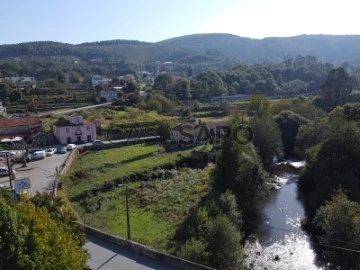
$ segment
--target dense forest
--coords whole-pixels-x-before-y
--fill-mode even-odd
[[[57,42],[43,41],[4,45],[0,45],[0,76],[34,76],[40,80],[50,79],[55,73],[66,72],[75,68],[81,74],[88,76],[96,74],[105,75],[109,77],[118,76],[124,69],[145,70],[154,73],[158,71],[171,71],[179,75],[187,75],[188,67],[192,66],[194,75],[210,70],[224,71],[241,64],[281,63],[286,59],[292,58],[298,55],[313,55],[318,57],[319,61],[326,62],[334,65],[355,66],[360,65],[360,36],[352,36],[304,35],[286,38],[280,38],[250,39],[228,34],[199,34],[175,38],[155,43],[127,40],[116,40],[84,43],[76,45]]]

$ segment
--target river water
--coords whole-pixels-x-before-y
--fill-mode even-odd
[[[247,255],[247,264],[250,269],[259,269],[298,270],[318,270],[323,268],[317,264],[316,255],[310,243],[310,238],[301,228],[300,221],[305,216],[303,205],[297,198],[297,182],[299,175],[284,173],[276,178],[276,190],[262,208],[260,215],[260,219],[251,224],[251,221],[244,224],[246,226],[252,225],[255,232],[256,237],[250,237],[245,244],[245,251]],[[299,167],[304,164],[300,162],[293,162],[292,166]]]

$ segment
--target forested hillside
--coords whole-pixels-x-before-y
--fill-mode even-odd
[[[110,77],[122,75],[124,71],[131,69],[136,71],[145,70],[155,73],[157,71],[171,71],[184,76],[187,72],[190,65],[195,75],[208,70],[224,71],[241,64],[280,63],[286,59],[293,58],[299,55],[308,56],[314,56],[320,61],[335,65],[356,66],[360,65],[360,36],[303,35],[285,38],[250,39],[228,34],[197,34],[170,39],[155,43],[127,40],[116,40],[84,43],[76,45],[49,41],[43,41],[6,45],[0,45],[0,76],[34,76],[39,80],[51,79],[57,76],[60,72],[67,73],[74,71],[79,73],[83,76],[89,76],[95,74],[105,75]]]

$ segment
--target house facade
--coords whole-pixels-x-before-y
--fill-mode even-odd
[[[104,90],[100,91],[99,95],[100,97],[105,98],[108,100],[113,100],[117,99],[117,91],[115,90]]]
[[[92,77],[91,81],[92,87],[100,86],[107,87],[110,81],[111,80],[99,75],[96,75]]]
[[[85,142],[90,142],[97,139],[96,131],[96,127],[95,123],[87,120],[81,115],[77,113],[73,113],[66,119],[60,119],[53,124],[53,133],[58,140],[62,144],[76,143]]]
[[[0,78],[0,82],[1,82],[5,80],[9,80],[16,84],[17,85],[21,85],[36,84],[37,82],[35,78],[36,77],[3,77],[5,78]]]

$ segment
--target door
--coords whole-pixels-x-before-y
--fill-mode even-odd
[[[87,135],[87,142],[91,142],[91,135]]]
[[[77,136],[77,141],[81,141],[81,136]]]
[[[67,137],[67,144],[70,144],[71,142],[71,138],[69,137]]]

